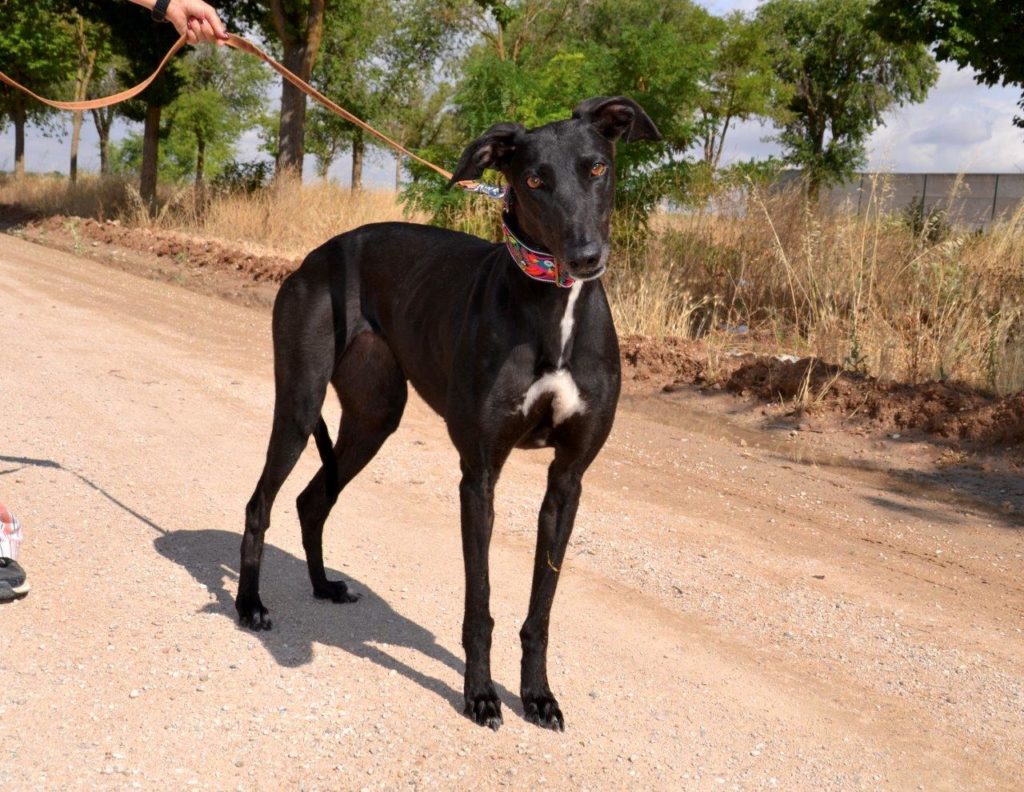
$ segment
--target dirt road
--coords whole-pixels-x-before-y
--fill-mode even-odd
[[[312,445],[277,502],[264,565],[264,600],[274,616],[275,631],[254,635],[236,627],[232,602],[243,508],[261,467],[273,399],[267,311],[237,306],[7,237],[0,237],[0,495],[28,528],[23,560],[34,589],[26,600],[0,607],[1,788],[173,787],[350,789],[536,787],[568,789],[1020,789],[1024,781],[1024,537],[1019,517],[1000,511],[1000,502],[1020,498],[1024,483],[1006,477],[969,481],[937,470],[928,444],[765,428],[745,401],[693,392],[626,399],[611,440],[589,475],[553,618],[550,672],[568,722],[566,734],[547,733],[522,721],[518,700],[518,629],[525,614],[536,510],[542,497],[546,452],[514,455],[500,485],[492,564],[495,680],[505,705],[505,726],[495,735],[460,716],[462,658],[459,644],[462,592],[456,462],[440,420],[412,398],[400,431],[342,497],[327,528],[327,563],[364,597],[344,607],[310,597],[293,500],[316,466]]]

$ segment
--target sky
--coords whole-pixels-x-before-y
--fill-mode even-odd
[[[970,70],[958,70],[955,64],[940,64],[940,78],[924,103],[894,109],[885,116],[885,125],[877,129],[868,142],[868,169],[875,171],[914,172],[959,172],[1024,173],[1024,131],[1012,124],[1020,94],[1019,87],[987,87],[976,84]],[[772,128],[753,121],[737,124],[728,135],[722,164],[779,154],[778,146],[767,140],[773,133]],[[26,145],[27,169],[37,172],[68,172],[70,124],[64,136],[44,137],[36,128],[28,131]],[[375,153],[364,166],[364,182],[371,187],[391,187],[394,183],[394,163],[389,155]],[[78,163],[81,170],[99,170],[97,138],[90,119],[86,118]],[[701,4],[718,15],[735,10],[753,11],[759,3],[755,0],[705,0]],[[13,130],[9,127],[0,133],[0,171],[12,170],[14,154]],[[249,133],[239,144],[238,158],[244,161],[261,157],[256,133]],[[344,156],[331,168],[330,178],[348,184],[350,161]],[[131,127],[121,121],[114,128],[114,139],[122,137]],[[313,157],[307,157],[305,175],[313,179]],[[280,96],[278,87],[272,95]]]

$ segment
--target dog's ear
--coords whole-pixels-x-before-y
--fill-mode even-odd
[[[516,138],[526,131],[522,124],[502,123],[493,126],[482,135],[467,146],[460,159],[448,184],[449,188],[462,181],[479,179],[485,169],[501,169],[510,159],[515,150]]]
[[[642,140],[660,141],[663,137],[654,123],[638,103],[627,97],[595,97],[584,101],[574,109],[572,117],[591,124],[599,133],[610,140],[614,141],[620,138],[627,143]]]

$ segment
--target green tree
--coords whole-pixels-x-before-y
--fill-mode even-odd
[[[1024,88],[1024,5],[1018,0],[877,0],[872,10],[872,21],[885,37],[900,43],[916,42],[933,45],[936,57],[941,61],[950,61],[975,70],[977,82],[987,85],[1009,84]],[[1017,126],[1024,127],[1024,114],[1013,118]],[[1024,89],[1018,105],[1024,111]]]
[[[371,123],[378,119],[380,99],[379,88],[385,69],[381,49],[388,31],[394,29],[393,4],[385,0],[339,0],[326,19],[320,55],[312,76],[312,82],[319,90],[359,117]],[[360,189],[366,142],[362,130],[319,105],[314,105],[309,112],[306,136],[306,147],[316,158],[318,174],[325,179],[332,163],[346,150],[352,151],[351,187],[354,191]]]
[[[84,101],[90,94],[95,76],[103,72],[112,59],[109,28],[101,22],[86,18],[77,10],[73,9],[63,17],[63,24],[66,25],[76,46],[77,60],[72,80],[72,101]],[[76,182],[78,170],[78,156],[81,132],[84,116],[84,111],[73,111],[72,116],[72,127],[69,170],[69,179],[72,184]]]
[[[758,117],[784,121],[786,113],[782,110],[792,97],[793,89],[779,78],[774,69],[770,51],[760,23],[738,12],[717,21],[711,71],[698,99],[700,117],[698,134],[704,163],[711,170],[718,169],[728,132],[735,122]]]
[[[662,144],[621,147],[617,156],[617,207],[629,210],[633,219],[642,223],[661,197],[684,194],[691,163],[690,152],[702,129],[698,107],[713,68],[717,29],[715,17],[689,0],[594,0],[583,4],[561,0],[522,0],[518,2],[479,1],[479,40],[463,59],[454,97],[459,129],[451,146],[428,152],[441,161],[454,161],[465,142],[499,120],[515,120],[530,127],[565,118],[580,100],[597,95],[629,95],[641,104],[658,125],[666,140]],[[409,194],[419,206],[444,208],[439,217],[464,198],[432,196],[417,186]]]
[[[234,161],[238,141],[243,132],[258,126],[263,117],[266,89],[273,77],[261,62],[244,53],[217,47],[202,47],[189,52],[178,65],[183,88],[176,99],[163,109],[160,133],[162,144],[158,172],[160,179],[175,181],[193,178],[198,195],[203,196],[206,182],[217,178],[228,164]],[[136,133],[127,136],[117,148],[115,159],[119,171],[137,170],[141,162],[143,148],[142,137]]]
[[[783,146],[785,161],[804,170],[810,196],[815,197],[820,186],[844,180],[865,163],[865,142],[874,129],[884,123],[883,114],[894,106],[923,101],[939,74],[935,61],[921,43],[896,44],[884,39],[868,25],[872,0],[769,0],[758,8],[757,18],[764,27],[777,75],[794,90],[784,108],[790,115],[776,139]]]
[[[100,159],[100,173],[104,175],[110,173],[110,160],[109,153],[111,132],[114,120],[118,114],[118,105],[111,105],[107,107],[91,110],[90,114],[93,119],[98,138],[98,144]],[[122,87],[119,75],[124,69],[123,59],[115,56],[100,70],[93,83],[93,90],[97,96],[107,96],[119,91]]]
[[[120,65],[118,77],[123,84],[136,85],[149,76],[179,36],[171,25],[153,22],[141,8],[129,7],[103,0],[75,0],[74,4],[87,19],[106,25],[110,32],[110,46]],[[135,100],[120,106],[120,112],[130,119],[144,122],[139,187],[141,197],[151,210],[155,208],[158,171],[161,118],[164,107],[171,103],[178,94],[183,84],[178,61],[169,64],[155,81]]]
[[[388,130],[411,151],[439,150],[444,148],[444,142],[454,140],[456,127],[455,115],[449,111],[454,88],[450,82],[428,84],[424,81],[409,93],[405,103],[391,106],[385,120]],[[401,189],[404,158],[396,155],[395,166],[395,190]]]
[[[0,67],[11,78],[41,95],[51,97],[64,95],[68,75],[74,68],[72,57],[74,46],[68,26],[61,24],[56,2],[49,0],[3,0],[0,30]],[[22,177],[25,171],[25,129],[30,122],[44,123],[53,116],[53,110],[5,84],[0,84],[0,127],[12,122],[15,130],[15,149],[14,158],[16,179]]]
[[[272,79],[271,72],[259,61],[246,54],[220,47],[201,47],[189,53],[179,65],[183,88],[177,98],[166,108],[164,130],[169,161],[176,177],[193,176],[198,193],[202,193],[206,177],[218,175],[224,166],[234,158],[236,144],[242,133],[256,126],[263,114],[266,90]]]
[[[460,1],[436,2],[430,0],[338,0],[325,24],[321,54],[312,80],[320,90],[363,119],[408,143],[403,134],[411,130],[407,124],[417,115],[410,110],[435,92],[429,87],[438,62],[452,44],[461,24]],[[358,127],[317,106],[310,110],[307,146],[317,159],[319,173],[324,176],[333,161],[346,148],[352,152],[352,190],[361,189],[363,161],[367,147],[376,141]]]

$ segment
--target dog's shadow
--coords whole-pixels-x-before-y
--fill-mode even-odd
[[[461,677],[464,672],[464,662],[438,643],[431,632],[395,611],[385,600],[368,587],[346,575],[328,571],[330,579],[344,579],[352,591],[361,594],[361,599],[351,605],[313,599],[305,561],[268,544],[264,551],[261,593],[275,623],[272,630],[253,633],[280,665],[296,668],[312,661],[314,643],[336,646],[357,657],[364,658],[386,669],[394,671],[425,689],[442,697],[461,713],[463,709],[463,695],[449,684],[403,662],[379,647],[388,646],[409,648],[452,669]],[[166,532],[154,541],[155,548],[163,556],[182,566],[213,595],[215,599],[202,610],[225,616],[239,629],[233,597],[226,584],[236,580],[240,537],[231,531],[210,530]],[[496,685],[506,705],[518,706],[518,698]]]

